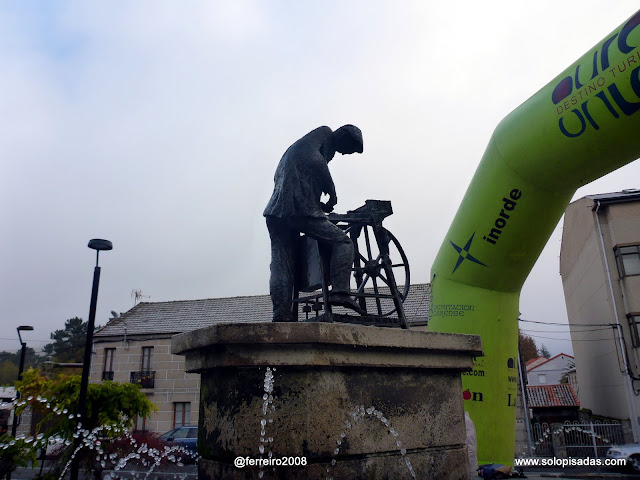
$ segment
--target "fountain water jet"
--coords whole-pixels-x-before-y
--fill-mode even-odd
[[[146,443],[139,446],[129,431],[125,429],[123,425],[115,424],[107,424],[99,426],[91,430],[84,429],[79,421],[76,431],[72,434],[72,438],[82,438],[80,444],[72,453],[70,458],[63,468],[58,480],[63,479],[73,460],[82,449],[96,450],[96,460],[104,470],[110,464],[116,472],[123,469],[131,459],[140,460],[145,467],[149,465],[142,455],[148,455],[153,463],[144,478],[147,479],[164,458],[178,466],[182,466],[181,460],[183,456],[190,457],[197,461],[197,454],[191,452],[181,446],[166,446],[162,452],[154,448],[149,448]],[[16,444],[16,441],[22,441],[35,449],[45,449],[49,446],[58,445],[71,446],[73,442],[68,438],[58,435],[53,435],[46,437],[42,432],[33,437],[28,437],[24,435],[19,435],[13,440],[5,444],[0,444],[0,449],[4,450]],[[112,433],[122,435],[108,439],[114,440],[126,438],[131,446],[132,450],[129,454],[122,458],[118,459],[116,454],[107,455],[104,451],[103,445],[105,440],[104,436],[99,436],[103,432],[108,435]],[[70,414],[68,409],[55,406],[52,410],[50,401],[37,395],[34,401],[41,403],[58,416],[66,415],[71,420],[75,418],[75,414]],[[2,402],[2,406],[9,406],[13,408],[23,406],[34,400],[34,396],[30,396],[23,400],[8,402]],[[175,453],[182,455],[176,458]]]
[[[373,406],[366,409],[362,405],[355,408],[351,415],[350,415],[355,423],[362,419],[366,414],[376,418],[387,427],[389,433],[395,437],[399,436],[398,432],[393,428],[388,420],[383,416],[382,412],[378,410]],[[402,447],[402,443],[400,440],[396,440],[396,444],[399,450],[412,478],[416,479],[416,473],[407,455],[407,450]],[[346,438],[346,432],[342,431],[336,443],[338,447],[334,450],[331,462],[331,466],[327,467],[327,474],[329,474],[332,466],[333,466],[337,463],[336,459],[338,455],[343,442]],[[345,426],[348,432],[353,426],[349,420],[345,420]],[[333,477],[327,477],[327,480],[333,480]]]
[[[267,443],[269,448],[268,454],[268,458],[272,458],[272,449],[273,437],[266,437],[266,429],[267,423],[273,423],[272,415],[274,410],[273,401],[274,400],[273,395],[274,377],[273,372],[277,369],[273,369],[267,367],[264,380],[264,389],[262,411],[262,417],[260,421],[261,430],[260,433],[260,447],[259,445],[260,458],[262,458],[265,451],[265,443]],[[262,465],[260,465],[259,478],[263,478],[264,474]],[[271,416],[268,420],[266,419],[267,411],[269,411]]]

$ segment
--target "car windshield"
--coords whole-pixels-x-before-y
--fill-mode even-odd
[[[182,426],[184,427],[179,427],[171,430],[161,435],[159,438],[166,441],[170,438],[178,439],[177,438],[183,439],[184,438],[198,438],[198,428],[194,427]]]
[[[165,433],[160,436],[160,439],[165,440],[170,437],[172,437],[174,433],[177,429],[173,429]]]
[[[175,438],[187,438],[188,434],[190,429],[188,428],[183,427],[181,428],[176,429],[172,436]]]

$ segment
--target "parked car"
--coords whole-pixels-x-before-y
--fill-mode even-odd
[[[198,426],[182,426],[173,429],[161,435],[160,439],[168,443],[182,446],[195,453],[197,444],[198,434]]]
[[[615,445],[610,447],[606,453],[606,457],[612,459],[625,459],[627,463],[627,468],[640,473],[640,444],[625,444],[623,445]]]

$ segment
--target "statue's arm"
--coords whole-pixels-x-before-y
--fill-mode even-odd
[[[308,199],[311,201],[320,203],[322,210],[328,213],[333,210],[333,206],[337,203],[337,199],[334,182],[332,178],[326,161],[323,155],[318,152],[308,152],[304,157],[303,161],[298,164],[306,174],[302,178],[306,177],[316,185],[321,192],[329,195],[329,199],[326,204],[320,202],[320,198]]]
[[[323,193],[326,193],[330,197],[326,205],[331,208],[337,203],[337,197],[335,189],[335,186],[330,173],[327,162],[325,161],[323,157],[320,157],[321,160],[317,162],[318,168],[317,176],[318,176]]]

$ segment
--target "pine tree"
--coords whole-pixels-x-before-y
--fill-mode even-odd
[[[51,356],[53,361],[65,363],[68,362],[83,362],[84,352],[84,348],[86,341],[88,323],[77,317],[66,320],[64,329],[57,330],[51,334],[51,338],[55,342],[47,344],[42,351],[47,355]]]
[[[551,354],[547,348],[543,343],[539,351],[540,356],[541,356],[548,359],[551,358]]]

